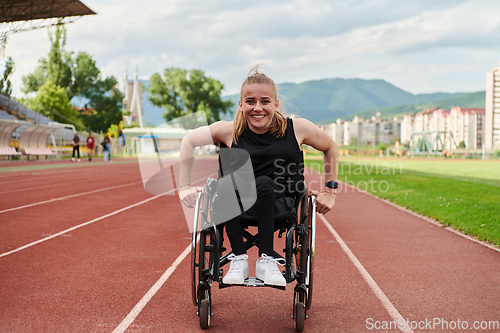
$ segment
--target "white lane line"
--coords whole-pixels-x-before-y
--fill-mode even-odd
[[[123,208],[92,220],[78,225],[67,229],[52,235],[39,240],[20,247],[11,251],[0,254],[0,258],[11,254],[25,249],[35,245],[46,241],[56,237],[61,236],[69,232],[91,224],[106,218],[120,213],[127,210],[143,204],[153,200],[163,195],[157,195],[147,199]],[[170,191],[165,194],[167,194],[173,191]]]
[[[352,188],[373,198],[383,202],[396,208],[428,222],[448,231],[452,232],[462,237],[479,244],[489,248],[497,252],[500,252],[500,249],[489,243],[481,241],[471,236],[465,234],[461,232],[443,224],[438,221],[426,216],[419,214],[408,209],[404,207],[398,205],[386,199],[381,198],[374,195],[364,190],[359,189],[353,186],[343,183],[341,184]]]
[[[164,195],[168,195],[177,190],[175,188],[163,193],[147,199],[140,202],[123,208],[108,214],[95,219],[67,229],[60,232],[39,240],[28,244],[13,250],[0,254],[0,258],[8,255],[22,250],[51,239],[65,234],[69,232],[80,228],[87,225],[94,223],[98,221],[117,214],[145,203],[153,200]],[[194,181],[193,184],[197,183],[206,178],[201,178]],[[130,183],[129,185],[134,183]]]
[[[28,188],[22,188],[14,190],[10,190],[2,192],[0,192],[0,196],[2,194],[11,194],[9,193],[28,191],[36,190],[45,188],[62,186],[69,185],[84,183],[89,183],[89,179],[87,177],[86,179],[82,179],[77,181],[69,181],[71,182],[52,184],[39,186]],[[93,177],[91,181],[95,181],[105,179],[109,179],[109,177]]]
[[[85,192],[67,196],[48,200],[35,203],[21,206],[4,210],[0,211],[0,215],[2,213],[18,210],[35,206],[48,203],[67,199],[85,195],[89,194],[96,193],[108,190],[113,189],[119,188],[136,184],[142,183],[142,181],[139,181],[135,182],[104,188],[92,191]]]
[[[135,306],[125,318],[113,331],[113,333],[121,333],[125,331],[130,326],[140,313],[147,304],[163,285],[184,259],[191,251],[191,244],[189,244],[183,252],[179,256],[174,262],[164,273],[160,278],[143,297]]]
[[[397,323],[406,323],[405,319],[401,315],[377,284],[373,279],[368,272],[352,252],[343,240],[323,215],[318,214],[318,215],[324,224],[329,230],[332,234],[343,250],[361,274],[365,280],[377,297],[381,302],[389,314],[393,319]],[[402,332],[413,333],[413,330],[407,325],[398,325],[398,327]]]

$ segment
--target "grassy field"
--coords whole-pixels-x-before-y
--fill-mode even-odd
[[[388,200],[418,213],[432,218],[443,224],[484,241],[500,246],[500,163],[485,161],[442,160],[392,159],[357,158],[342,158],[339,167],[339,180],[367,191],[378,197]],[[320,171],[321,160],[308,158],[305,163],[314,170]]]

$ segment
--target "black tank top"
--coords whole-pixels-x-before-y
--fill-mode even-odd
[[[292,119],[287,118],[287,127],[285,133],[282,137],[278,138],[267,132],[263,134],[258,134],[247,128],[240,137],[237,144],[233,143],[231,148],[239,148],[249,152],[254,172],[255,178],[262,176],[267,176],[274,180],[277,186],[278,191],[282,191],[289,196],[293,196],[297,192],[303,191],[304,187],[304,164],[303,153],[296,139]]]

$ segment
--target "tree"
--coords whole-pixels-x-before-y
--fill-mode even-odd
[[[88,98],[92,95],[93,88],[100,80],[100,72],[97,67],[95,62],[90,55],[84,52],[79,52],[75,60],[71,62],[72,71],[73,75],[73,80],[72,84],[69,88],[69,93],[70,97],[75,96],[82,95]]]
[[[199,111],[204,111],[208,122],[212,123],[220,120],[221,113],[226,114],[233,104],[230,100],[226,101],[222,101],[220,94],[225,86],[217,80],[206,76],[202,70],[186,70],[178,68],[169,68],[165,69],[163,79],[160,74],[156,73],[150,78],[150,101],[155,105],[163,108],[167,110],[163,117],[168,121]]]
[[[0,94],[2,94],[8,97],[10,97],[12,93],[12,88],[10,79],[10,75],[11,75],[14,69],[14,63],[11,57],[8,57],[5,64],[5,68],[2,79],[0,79]]]
[[[48,80],[39,89],[37,94],[33,99],[29,101],[29,107],[33,110],[38,112],[56,121],[66,123],[70,122],[73,123],[78,123],[78,112],[70,103],[67,95],[65,89],[58,86],[50,80]]]
[[[39,64],[34,73],[23,76],[23,92],[27,93],[32,92],[37,92],[40,87],[50,79],[55,85],[68,89],[72,84],[72,72],[71,67],[72,57],[72,53],[63,51],[66,43],[66,30],[63,24],[59,23],[55,28],[54,34],[49,29],[49,38],[51,42],[51,48],[49,52],[48,59],[43,58],[39,60]],[[68,96],[71,101],[72,96],[68,95]]]
[[[105,131],[113,124],[118,124],[122,119],[122,107],[123,95],[116,87],[117,83],[116,78],[112,77],[104,80],[100,80],[94,84],[90,86],[85,95],[90,101],[87,107],[91,108],[93,111],[89,114],[83,114],[80,116],[85,126],[94,130],[95,131]]]
[[[39,93],[42,86],[49,81],[64,90],[70,103],[74,96],[81,96],[88,101],[84,108],[93,109],[92,114],[84,114],[77,116],[86,127],[95,131],[108,129],[111,124],[118,124],[122,117],[121,112],[123,96],[116,88],[117,82],[113,76],[102,80],[100,71],[91,56],[85,52],[79,52],[75,57],[73,52],[63,51],[66,44],[66,31],[63,24],[57,24],[53,32],[49,30],[49,36],[51,43],[51,49],[47,58],[41,58],[34,72],[23,77],[23,93],[35,92]]]

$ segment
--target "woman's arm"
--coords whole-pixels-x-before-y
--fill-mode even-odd
[[[198,191],[203,190],[200,188],[192,187],[191,178],[195,155],[195,149],[198,147],[213,144],[217,144],[223,142],[230,147],[231,146],[233,122],[220,121],[207,126],[198,128],[188,133],[181,141],[180,156],[180,161],[179,194],[182,203],[191,208],[195,204]]]
[[[294,124],[295,134],[299,145],[306,144],[324,153],[323,160],[323,166],[325,178],[325,181],[337,181],[338,163],[338,150],[337,145],[333,139],[311,122],[305,119],[301,118],[299,119],[294,119]],[[317,213],[325,214],[332,209],[335,202],[335,194],[336,190],[327,187],[323,187],[321,192],[310,191],[317,196]]]

